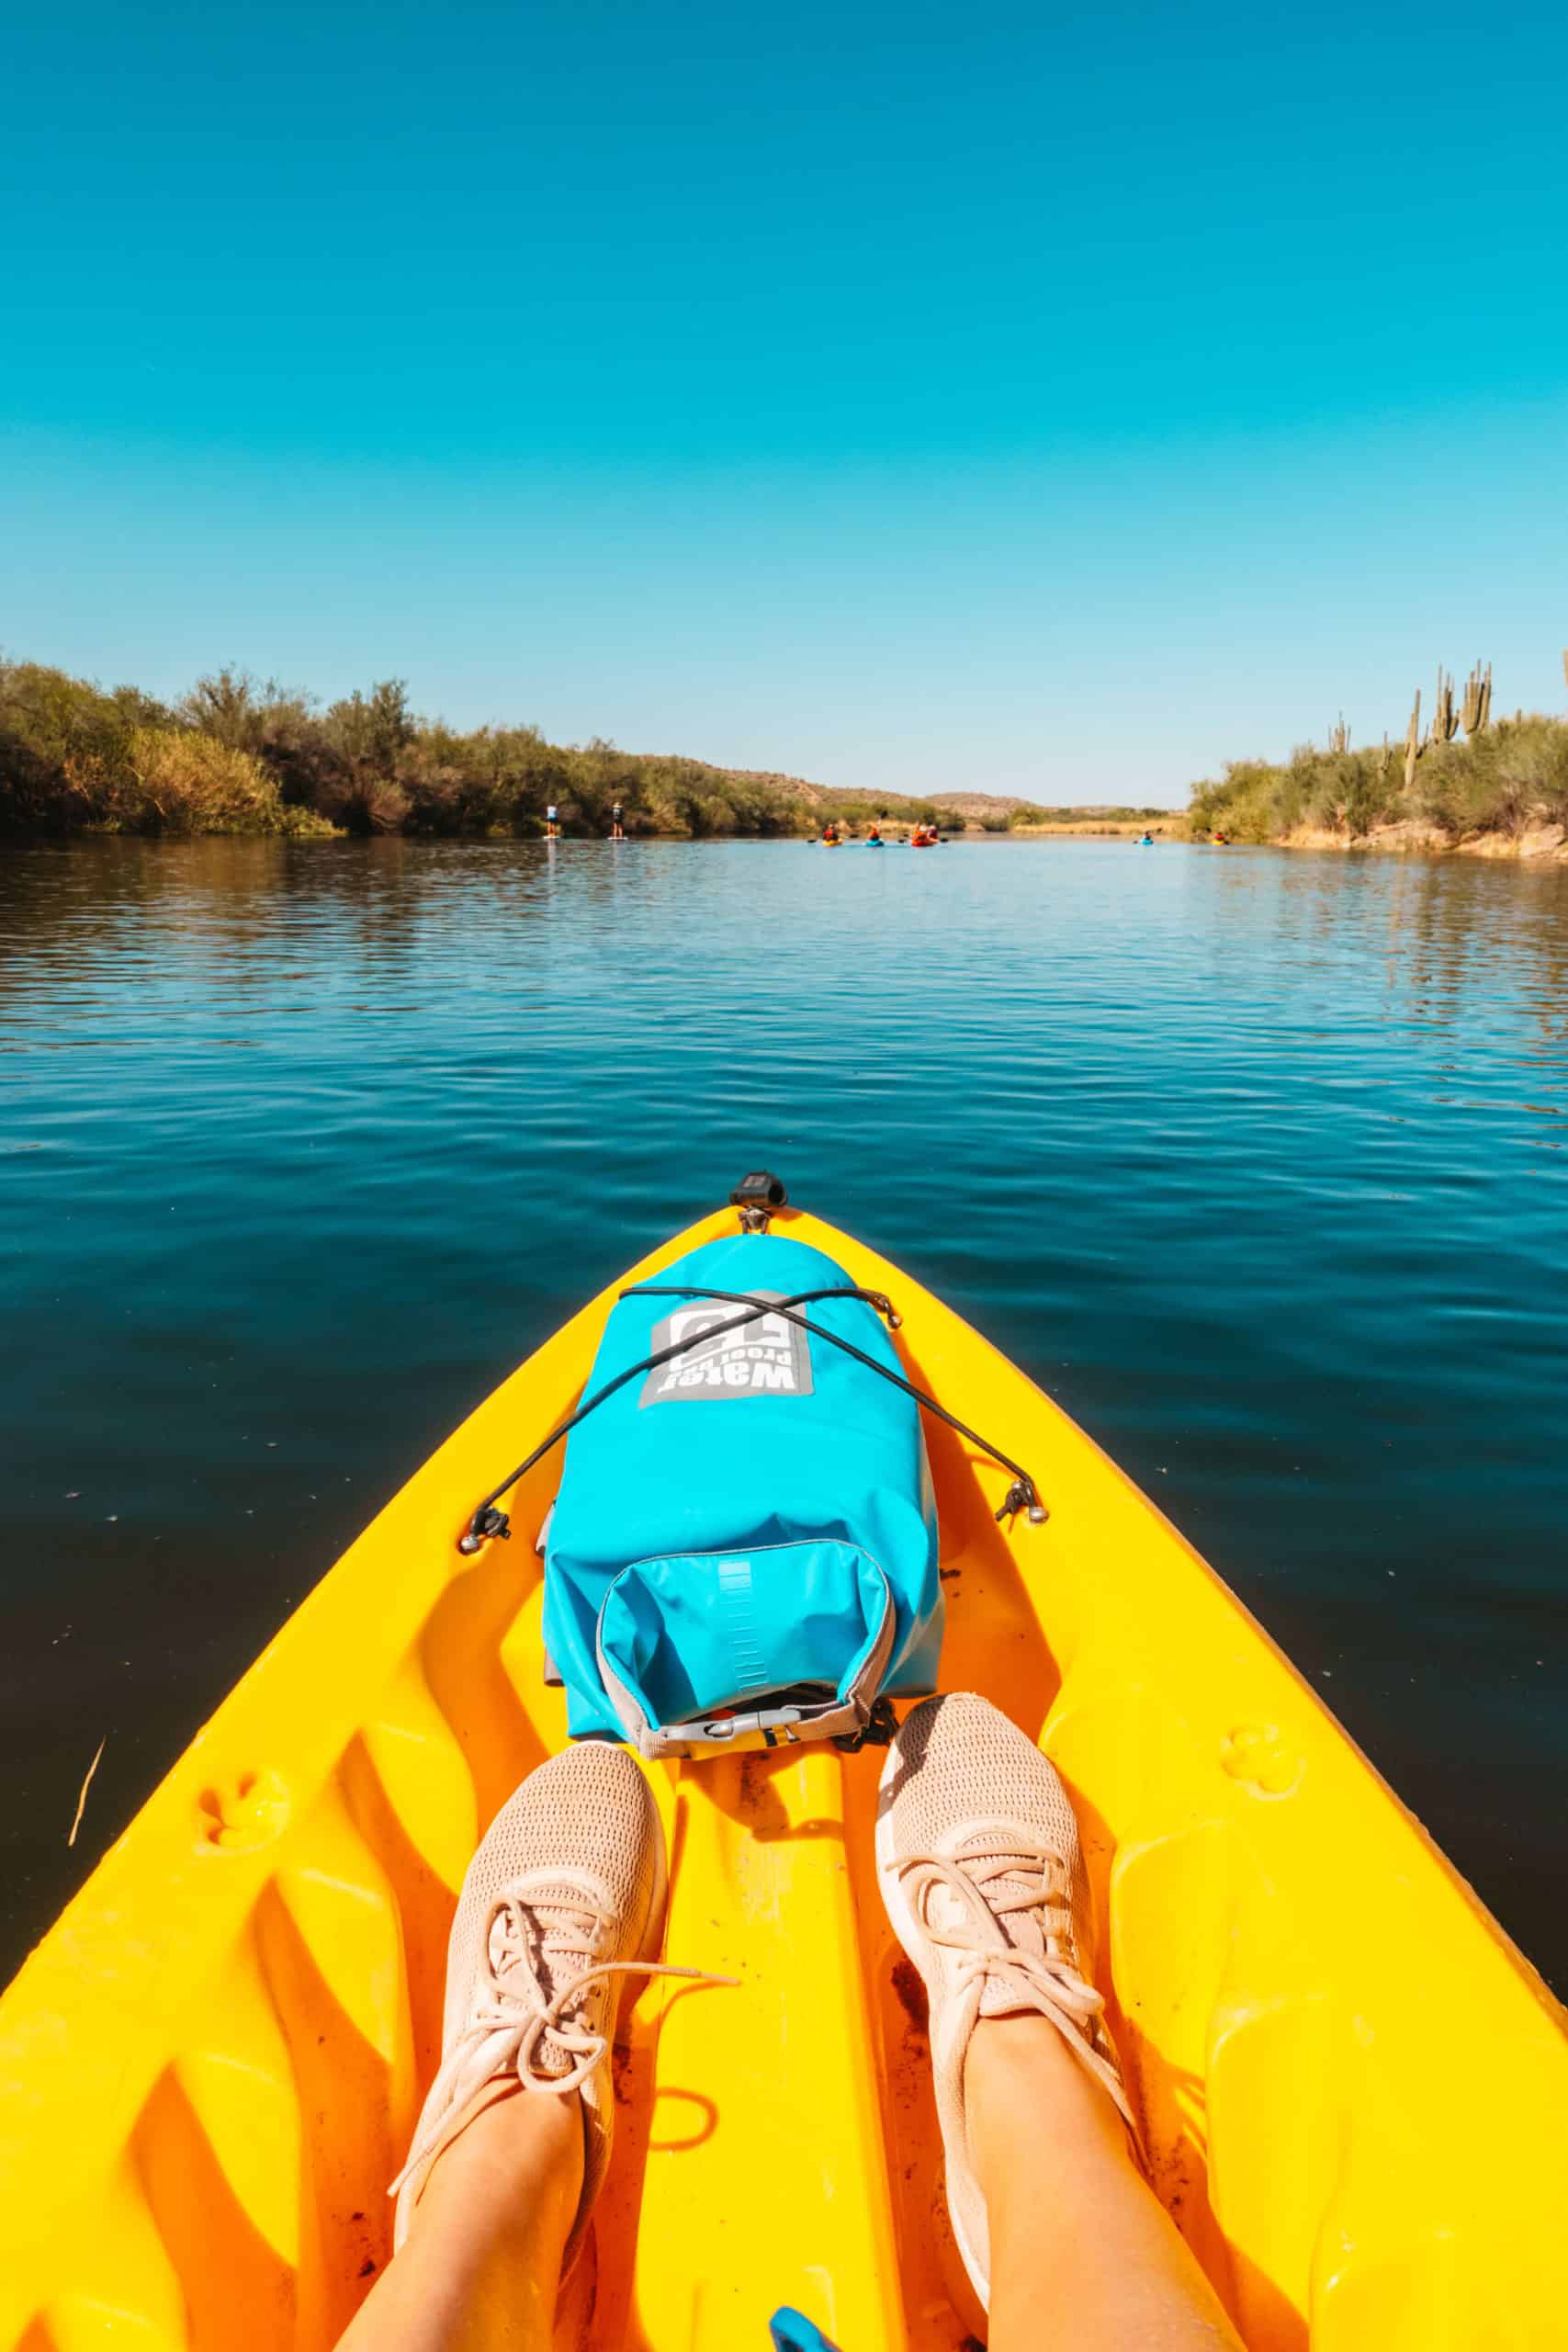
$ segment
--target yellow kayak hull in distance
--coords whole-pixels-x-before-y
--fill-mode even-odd
[[[1053,1403],[954,1314],[870,1250],[811,1216],[785,1209],[777,1223],[895,1300],[908,1374],[1032,1469],[1051,1510],[1047,1525],[994,1522],[1008,1477],[928,1415],[948,1611],[942,1687],[981,1689],[1043,1744],[1077,1802],[1101,1923],[1099,1971],[1163,2197],[1256,2352],[1518,2352],[1568,2342],[1568,2040],[1560,2006],[1260,1628],[1145,1497]],[[509,1498],[516,1537],[464,1560],[455,1544],[477,1499],[578,1401],[616,1283],[544,1345],[435,1453],[297,1611],[107,1856],[0,2002],[0,2343],[19,2352],[331,2346],[390,2253],[390,2181],[438,2054],[445,1948],[457,1887],[481,1830],[526,1770],[566,1741],[563,1696],[543,1683],[539,1528],[559,1472],[548,1456]],[[940,2210],[940,2155],[919,1991],[886,1923],[872,1868],[877,1756],[808,1747],[651,1768],[672,1854],[668,1956],[742,1980],[735,1991],[650,1984],[623,2022],[616,2152],[594,2239],[559,2314],[558,2346],[677,2352],[764,2352],[769,2312],[793,2302],[848,2352],[954,2352],[978,2327]],[[734,1224],[728,1210],[677,1236],[632,1271],[641,1278]]]

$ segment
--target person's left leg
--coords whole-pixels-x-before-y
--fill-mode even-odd
[[[434,2162],[401,2245],[340,2342],[340,2352],[544,2352],[550,2344],[565,2247],[581,2201],[583,2174],[583,2125],[580,2098],[530,2098],[516,2085],[468,2124]]]
[[[550,2340],[557,2291],[582,2244],[590,2210],[608,2166],[615,2109],[607,2064],[622,1989],[633,1973],[698,1974],[657,1962],[667,1885],[662,1829],[647,1779],[626,1750],[592,1741],[562,1751],[530,1775],[493,1821],[466,1875],[449,1947],[443,2054],[398,2189],[394,2257],[341,2341],[340,2352],[431,2352],[439,2347],[547,2347]]]

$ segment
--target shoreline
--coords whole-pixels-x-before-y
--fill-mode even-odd
[[[1219,777],[1193,785],[1189,812],[1194,834],[1245,843],[1335,851],[1369,850],[1556,865],[1568,859],[1568,718],[1540,712],[1491,718],[1489,673],[1472,673],[1461,709],[1454,701],[1452,681],[1440,673],[1438,704],[1429,730],[1422,737],[1417,696],[1401,751],[1390,739],[1353,750],[1343,720],[1330,734],[1326,748],[1302,743],[1283,763],[1256,758],[1229,761]]]
[[[1184,842],[1190,837],[1185,812],[1170,811],[1160,820],[1102,819],[1079,821],[1057,820],[1010,825],[1007,835],[1017,838],[1141,838],[1145,831],[1156,840]],[[984,836],[985,828],[973,828],[973,837]],[[1007,838],[999,833],[991,838]]]
[[[1455,854],[1517,862],[1568,864],[1568,827],[1552,823],[1523,827],[1517,834],[1492,829],[1458,838],[1414,819],[1372,828],[1366,835],[1355,836],[1324,828],[1296,827],[1272,843],[1241,844],[1347,852],[1371,850],[1382,854]]]
[[[1072,840],[1139,841],[1146,831],[1154,844],[1432,856],[1465,856],[1535,865],[1568,865],[1568,825],[1539,822],[1511,832],[1491,828],[1456,838],[1430,823],[1410,819],[1371,828],[1362,835],[1304,824],[1268,838],[1233,836],[1214,844],[1207,831],[1193,830],[1178,811],[1162,823],[1107,820],[1076,824],[1058,820],[992,830],[979,825],[943,831],[942,842],[999,844]],[[85,842],[113,840],[164,845],[220,840],[282,841],[292,846],[324,847],[356,842],[397,842],[403,846],[453,846],[460,842],[546,842],[543,833],[514,831],[357,833],[337,829],[294,835],[280,831],[215,828],[158,833],[85,826],[67,833],[36,828],[0,835],[11,847],[66,847]],[[752,842],[816,846],[820,837],[814,831],[754,832],[737,831],[694,831],[648,829],[627,833],[627,844]],[[561,845],[608,839],[595,831],[572,830],[558,836]],[[889,847],[907,846],[908,834],[889,824],[883,836]],[[863,845],[863,836],[846,830],[843,845]]]

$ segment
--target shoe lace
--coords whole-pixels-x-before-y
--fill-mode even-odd
[[[900,1878],[920,1874],[913,1896],[930,1939],[957,1954],[956,1980],[960,1990],[995,1981],[1032,2006],[1043,1999],[1066,2011],[1079,2032],[1088,2030],[1103,2009],[1103,1996],[1085,1981],[1070,1956],[1072,1923],[1066,1858],[1043,1841],[1025,1843],[1015,1831],[1005,1838],[976,1842],[958,1859],[917,1853],[898,1860]],[[1039,1954],[1010,1939],[998,1946],[989,1931],[992,1921],[1031,1913],[1038,1917],[1043,1948]],[[937,1883],[944,1886],[968,1918],[934,1919],[924,1897]],[[1053,1944],[1066,1944],[1068,1951],[1052,1951]]]
[[[1074,1957],[1069,1866],[1058,1849],[1010,1829],[1005,1836],[976,1839],[958,1857],[915,1853],[897,1861],[899,1878],[914,1880],[910,1897],[930,1939],[956,1954],[955,1990],[962,1996],[983,1994],[987,1983],[999,1984],[1010,1998],[1045,2016],[1063,2035],[1072,2052],[1111,2096],[1141,2155],[1139,2135],[1118,2067],[1102,2044],[1100,2024],[1104,1996],[1083,1978]],[[1008,1937],[1002,1944],[995,1941],[994,1922],[1029,1914],[1038,1917],[1042,1948],[1039,1953]],[[932,1918],[927,1895],[939,1883],[956,1899],[957,1914],[944,1919]]]
[[[388,2192],[393,2196],[443,2149],[473,2098],[489,2081],[513,2073],[525,2091],[561,2098],[582,2086],[607,2054],[609,2038],[585,2028],[583,1998],[591,1985],[614,1976],[637,1974],[733,1985],[738,1979],[671,1963],[636,1960],[592,1960],[554,1982],[558,1968],[600,1950],[615,1925],[612,1914],[560,1887],[535,1905],[502,1895],[490,1914],[481,1947],[480,1981],[468,2023],[445,2055],[424,2110],[430,2121],[416,2135],[407,2161]],[[570,2062],[562,2071],[541,2071],[541,2062],[553,2048]]]

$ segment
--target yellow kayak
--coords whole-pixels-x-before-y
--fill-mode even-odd
[[[1540,1979],[1249,1615],[1151,1504],[1043,1393],[942,1304],[847,1235],[788,1208],[778,1224],[897,1303],[908,1375],[1030,1464],[1051,1515],[996,1523],[1009,1475],[930,1418],[947,1611],[942,1686],[983,1690],[1043,1744],[1066,1779],[1084,1826],[1102,1929],[1100,1974],[1161,2194],[1256,2352],[1517,2352],[1568,2343],[1568,2021]],[[544,1682],[537,1530],[559,1474],[548,1456],[506,1498],[517,1540],[457,1550],[475,1498],[575,1405],[618,1283],[547,1341],[435,1453],[293,1615],[107,1855],[0,2001],[0,2344],[20,2352],[331,2346],[389,2255],[392,2180],[438,2054],[445,1945],[457,1888],[479,1832],[526,1770],[566,1740],[563,1695]],[[666,1949],[673,1960],[744,1980],[722,1996],[650,1984],[625,2023],[614,2169],[559,2322],[559,2346],[700,2352],[765,2346],[768,2313],[794,2303],[848,2352],[958,2352],[972,2324],[939,2205],[940,2153],[920,2020],[874,1879],[872,1818],[879,1758],[818,1746],[649,1767],[673,1858]],[[682,1233],[631,1271],[641,1279],[734,1224],[728,1210]]]

